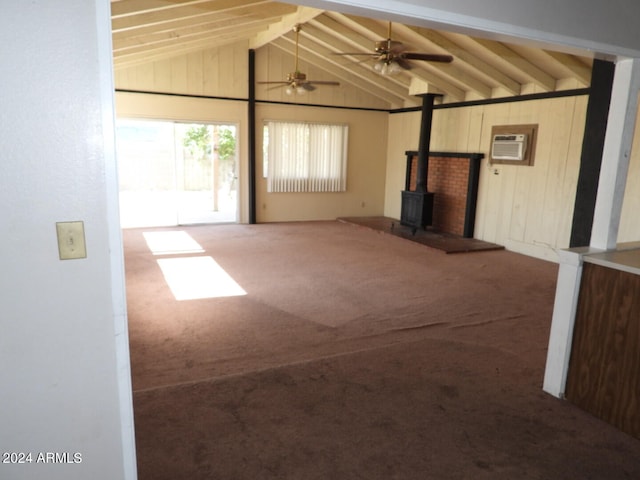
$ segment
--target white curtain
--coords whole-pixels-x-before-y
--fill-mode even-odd
[[[348,126],[344,125],[267,121],[268,133],[268,173],[267,178],[268,192],[339,192],[346,191]]]

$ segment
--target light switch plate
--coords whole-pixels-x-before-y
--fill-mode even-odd
[[[84,223],[81,221],[74,221],[72,222],[57,222],[56,224],[59,252],[60,260],[86,258],[86,249],[84,231]]]

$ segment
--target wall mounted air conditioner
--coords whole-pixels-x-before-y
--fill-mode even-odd
[[[521,161],[525,159],[527,140],[527,134],[498,134],[493,136],[491,155],[492,159],[499,160],[508,160]]]

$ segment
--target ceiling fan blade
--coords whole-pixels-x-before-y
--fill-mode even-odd
[[[374,57],[379,55],[379,53],[373,53],[353,52],[342,52],[338,53],[333,51],[332,55],[338,55],[342,56],[351,55],[351,56],[362,55],[367,56]]]
[[[310,82],[306,82],[300,85],[303,89],[308,91],[312,91],[316,89],[316,87],[312,85],[311,84]]]
[[[362,59],[355,62],[353,63],[357,64],[361,64],[367,62],[371,60],[376,61],[382,60],[385,57],[382,55],[372,55],[371,57]]]
[[[448,63],[452,62],[453,58],[451,55],[429,54],[423,53],[419,53],[405,52],[399,55],[401,58],[411,60],[418,60],[436,62],[444,63]]]
[[[255,83],[260,84],[287,84],[290,82],[284,81],[258,81]]]
[[[285,87],[289,84],[286,83],[283,83],[281,84],[267,88],[266,90],[269,91]]]
[[[339,82],[333,81],[309,81],[305,84],[325,85],[338,86],[341,84]]]
[[[412,66],[409,62],[402,57],[398,56],[400,57],[395,57],[395,60],[400,67],[405,70],[411,70]]]

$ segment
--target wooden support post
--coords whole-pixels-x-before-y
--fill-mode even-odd
[[[248,224],[256,224],[256,129],[256,106],[255,83],[255,51],[250,48],[248,58],[248,77],[249,91],[248,112],[247,116],[248,122],[248,162],[249,190],[248,194],[249,212]]]
[[[611,250],[616,248],[621,214],[631,150],[633,141],[637,109],[638,95],[640,88],[640,59],[625,59],[617,62],[615,72],[603,153],[603,159],[597,193],[592,234],[590,246],[605,250]]]
[[[586,118],[585,131],[583,137],[579,176],[575,198],[571,235],[569,247],[575,247],[586,246],[590,244],[594,212],[607,124],[615,66],[612,62],[594,59]]]

